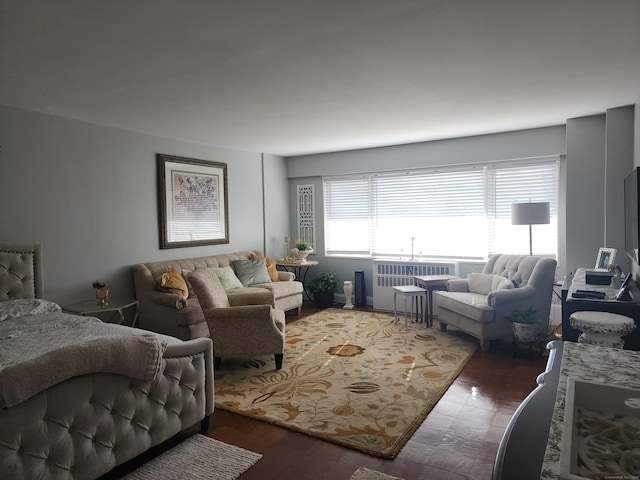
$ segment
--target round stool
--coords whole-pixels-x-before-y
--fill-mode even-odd
[[[622,336],[632,332],[636,326],[633,319],[622,315],[604,312],[592,311],[579,311],[573,313],[570,317],[570,323],[572,327],[581,331],[578,341],[582,343],[615,348],[623,348],[624,342]]]

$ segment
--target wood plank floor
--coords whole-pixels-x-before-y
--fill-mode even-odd
[[[546,358],[513,357],[510,344],[493,342],[490,352],[482,354],[479,348],[462,372],[395,459],[391,460],[378,458],[262,422],[220,410],[214,411],[207,436],[262,454],[264,458],[239,478],[245,480],[295,479],[300,480],[328,479],[335,480],[348,479],[360,465],[409,480],[482,480],[491,479],[493,463],[499,442],[511,416],[519,404],[536,386],[536,378],[544,369]],[[287,316],[287,324],[315,312],[314,307],[305,307],[301,316]]]

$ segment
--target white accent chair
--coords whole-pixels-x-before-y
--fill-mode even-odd
[[[481,274],[472,273],[465,279],[455,279],[447,281],[447,291],[434,291],[434,308],[443,332],[450,325],[478,338],[483,352],[488,351],[491,339],[512,338],[513,328],[507,317],[515,310],[523,311],[530,308],[537,310],[540,324],[545,328],[548,324],[557,262],[553,259],[535,256],[498,254],[489,259]]]

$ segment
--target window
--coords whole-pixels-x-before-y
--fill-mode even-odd
[[[401,256],[453,258],[484,258],[493,253],[529,253],[529,227],[511,225],[511,203],[547,201],[551,203],[551,225],[534,225],[534,253],[555,255],[557,248],[557,222],[558,158],[549,159],[527,162],[523,161],[461,167],[418,170],[347,177],[324,178],[325,251],[327,255],[380,256]]]

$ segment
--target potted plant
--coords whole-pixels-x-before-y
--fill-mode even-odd
[[[314,278],[307,286],[309,292],[313,294],[314,298],[314,304],[319,308],[328,308],[334,305],[334,293],[338,290],[339,284],[337,277],[333,273],[323,272]]]
[[[531,307],[525,310],[514,310],[505,318],[513,324],[514,334],[518,342],[525,343],[533,343],[536,339],[538,327],[538,311]]]
[[[306,262],[306,258],[309,254],[313,253],[313,249],[311,245],[306,241],[297,239],[295,243],[295,247],[291,250],[296,259],[302,263]]]

